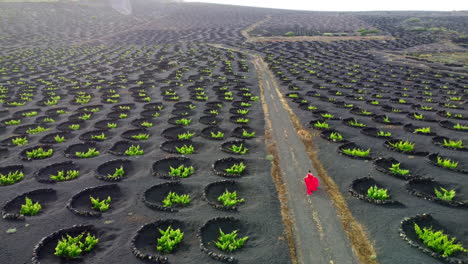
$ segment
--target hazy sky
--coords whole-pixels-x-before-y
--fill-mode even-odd
[[[435,11],[468,10],[468,0],[445,0],[441,1],[437,0],[358,0],[183,0],[186,2],[199,2],[216,3],[238,5],[276,8],[287,9],[324,11],[360,11],[383,10],[426,10]]]

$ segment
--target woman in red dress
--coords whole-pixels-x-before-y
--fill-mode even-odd
[[[308,176],[304,177],[304,181],[307,188],[307,195],[311,195],[313,191],[316,191],[318,186],[319,186],[319,182],[317,178],[312,175],[310,170],[309,170],[307,175]]]

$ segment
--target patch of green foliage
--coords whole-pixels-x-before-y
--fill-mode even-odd
[[[371,186],[367,191],[367,196],[372,199],[379,200],[386,200],[389,198],[388,191],[387,189],[376,187],[378,186]]]
[[[237,118],[236,121],[238,123],[245,123],[243,124],[249,123],[250,119],[248,118]]]
[[[389,168],[390,171],[396,174],[406,176],[404,175],[408,175],[410,172],[409,170],[401,169],[400,167],[400,163],[398,163],[390,165],[393,167]]]
[[[399,140],[401,141],[394,143],[389,142],[389,145],[404,152],[414,151],[414,146],[415,144],[411,142],[407,141],[403,141]]]
[[[12,139],[12,143],[17,146],[22,146],[28,144],[28,139],[25,137],[20,137]]]
[[[468,250],[464,248],[462,244],[456,242],[455,244],[456,238],[449,238],[449,236],[445,234],[441,231],[433,231],[432,227],[428,228],[423,227],[422,230],[415,222],[414,227],[415,231],[421,241],[427,246],[434,251],[440,254],[445,257],[448,257],[452,255],[457,252],[468,252]]]
[[[468,126],[462,125],[459,123],[458,123],[452,127],[455,129],[460,130],[468,130]]]
[[[384,137],[389,137],[393,134],[391,132],[379,131],[377,132],[377,136]]]
[[[314,127],[318,128],[327,129],[330,127],[329,124],[324,121],[323,122],[317,121],[314,125]]]
[[[190,125],[192,121],[191,119],[181,118],[183,119],[179,119],[174,122],[178,125],[184,125],[182,126]]]
[[[238,175],[243,173],[246,168],[246,165],[242,162],[241,162],[237,164],[233,164],[230,168],[225,169],[226,172],[230,174],[236,174]]]
[[[79,172],[78,170],[69,170],[65,171],[63,170],[59,170],[61,171],[57,171],[57,175],[50,175],[49,177],[55,181],[66,181],[74,179],[78,177],[80,173]]]
[[[422,128],[418,128],[414,130],[414,133],[431,133],[431,128],[429,127],[424,127]]]
[[[107,123],[107,128],[111,129],[116,128],[117,128],[117,123]]]
[[[214,138],[222,138],[224,137],[224,133],[220,131],[216,132],[218,133],[211,132],[211,137]]]
[[[171,166],[170,169],[169,175],[175,177],[185,178],[193,174],[195,170],[193,166],[187,167],[183,166],[185,165],[181,165],[176,168],[175,168]]]
[[[450,191],[444,188],[440,187],[440,190],[437,190],[437,188],[434,188],[434,190],[436,197],[442,200],[448,201],[452,201],[453,199],[456,195],[456,191],[454,190],[450,190]]]
[[[26,155],[28,158],[37,159],[42,159],[47,158],[53,155],[54,150],[51,147],[50,149],[46,151],[41,147],[38,148],[34,149],[33,149],[30,151],[26,151]]]
[[[27,197],[25,197],[25,204],[23,204],[21,205],[20,214],[25,215],[32,216],[37,215],[42,208],[42,206],[38,203],[40,202],[33,203],[31,199]]]
[[[89,148],[87,152],[75,152],[75,155],[80,158],[90,158],[98,156],[101,153],[95,148]]]
[[[149,134],[145,134],[141,133],[142,134],[138,134],[131,136],[133,139],[142,140],[148,140],[149,138]]]
[[[234,152],[238,154],[244,155],[248,152],[248,148],[244,147],[242,143],[239,145],[241,146],[233,145],[228,149]]]
[[[61,143],[65,141],[65,139],[66,141],[65,136],[56,135],[54,138],[55,142],[57,143]]]
[[[105,199],[100,200],[99,198],[95,198],[91,196],[89,196],[92,205],[92,209],[99,210],[97,211],[103,212],[107,211],[109,209],[111,201],[111,197],[109,196]]]
[[[91,135],[91,139],[99,140],[103,140],[107,139],[106,135],[103,133],[102,133],[98,135]]]
[[[111,178],[115,178],[124,176],[125,174],[125,172],[123,166],[118,167],[120,168],[116,168],[114,173],[112,174],[108,174],[107,177]]]
[[[458,162],[453,161],[447,158],[445,158],[445,159],[438,156],[437,157],[437,164],[445,168],[449,168],[453,169],[457,168],[458,164]]]
[[[0,186],[10,185],[15,183],[23,179],[24,177],[24,173],[21,171],[17,171],[13,172],[8,172],[5,176],[5,174],[0,173]]]
[[[170,207],[174,205],[186,205],[190,203],[191,199],[190,200],[190,195],[180,195],[174,192],[169,192],[168,194],[162,202],[163,202],[163,207]]]
[[[17,125],[21,124],[21,120],[19,119],[17,120],[12,120],[4,122],[6,125],[11,126]]]
[[[243,247],[248,238],[247,236],[242,238],[237,238],[238,234],[238,230],[234,230],[233,232],[227,234],[223,232],[220,227],[219,231],[221,235],[218,237],[218,241],[215,241],[215,245],[222,251],[231,252],[235,250],[239,249]]]
[[[195,150],[194,146],[193,145],[187,146],[188,145],[184,145],[181,147],[176,147],[177,152],[179,152],[181,154],[186,155],[193,154]]]
[[[49,128],[45,128],[41,126],[37,126],[36,128],[28,128],[26,131],[26,133],[31,134],[36,134],[50,130]]]
[[[255,137],[256,133],[257,132],[253,132],[249,133],[247,130],[243,129],[242,136],[246,138],[251,138]]]
[[[443,145],[448,147],[457,148],[464,148],[462,140],[452,141],[453,140],[448,140],[444,139],[443,141]]]
[[[336,142],[341,141],[343,140],[343,136],[340,133],[336,132],[332,132],[329,137],[331,140]]]
[[[178,244],[180,244],[184,237],[184,233],[179,229],[174,230],[170,225],[166,230],[159,229],[159,231],[162,236],[161,237],[157,239],[157,248],[156,246],[157,251],[164,253],[169,253],[173,251]]]
[[[185,133],[176,135],[178,136],[178,139],[190,139],[196,134],[191,132],[187,132]]]
[[[354,156],[365,157],[369,156],[370,152],[370,148],[366,150],[363,150],[359,148],[355,148],[351,149],[342,149],[342,151],[346,154]]]
[[[140,124],[140,125],[144,127],[152,127],[154,124],[150,122],[145,121]]]
[[[227,188],[224,193],[217,198],[217,200],[227,207],[231,207],[241,203],[245,202],[245,199],[242,198],[240,199],[237,198],[237,193],[236,191],[230,192]]]
[[[68,126],[69,129],[74,130],[79,130],[80,129],[80,125],[78,124],[72,124]]]
[[[145,152],[141,149],[140,145],[132,145],[123,153],[128,156],[132,156],[143,155],[144,153]]]
[[[90,252],[97,244],[99,240],[94,236],[89,233],[86,234],[86,237],[84,237],[85,233],[83,233],[75,237],[68,235],[66,237],[62,237],[62,239],[58,241],[56,248],[55,246],[55,251],[54,255],[71,259],[79,258],[83,253]]]
[[[352,120],[351,120],[347,123],[350,125],[356,127],[366,127],[366,125],[362,123],[361,123],[358,121],[354,119]]]

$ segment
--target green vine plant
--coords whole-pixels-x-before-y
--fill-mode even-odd
[[[152,127],[154,124],[152,122],[142,121],[144,122],[140,123],[141,126],[146,127]]]
[[[26,197],[25,198],[25,204],[23,204],[21,205],[20,214],[24,215],[33,216],[38,214],[42,208],[42,206],[38,203],[40,202],[33,203],[33,202],[30,198]]]
[[[453,161],[450,159],[446,158],[442,158],[438,156],[437,157],[437,164],[445,168],[447,168],[454,169],[458,167],[458,162]]]
[[[224,133],[220,131],[216,132],[218,133],[211,132],[211,138],[222,138],[224,137]]]
[[[176,168],[170,166],[170,170],[169,175],[175,177],[185,178],[193,174],[195,170],[193,166],[187,167],[183,166],[185,165],[181,165]]]
[[[329,137],[329,139],[330,139],[335,142],[343,141],[343,137],[340,133],[336,132],[332,132]]]
[[[448,140],[444,139],[443,141],[443,145],[447,147],[457,148],[461,149],[466,147],[463,146],[463,144],[462,140],[452,141],[454,140]]]
[[[42,159],[47,158],[53,155],[54,150],[52,148],[46,151],[41,147],[37,148],[30,151],[26,151],[26,155],[28,158],[35,159]]]
[[[452,127],[455,129],[458,130],[468,130],[468,126],[462,125],[459,123],[458,123]]]
[[[87,232],[86,237],[84,237],[85,233],[83,233],[75,237],[68,235],[59,240],[55,249],[54,255],[71,259],[75,259],[80,257],[84,253],[90,252],[94,248],[95,248],[99,240],[94,236]]]
[[[230,168],[225,169],[225,171],[229,174],[234,174],[238,175],[242,174],[245,170],[246,169],[246,165],[242,162],[241,162],[237,164],[233,164]]]
[[[183,119],[179,119],[174,122],[178,125],[181,125],[186,126],[191,124],[192,120],[191,119],[181,118]]]
[[[424,119],[424,118],[423,114],[420,114],[414,113],[413,116],[415,119],[420,120]]]
[[[181,154],[186,155],[193,154],[195,151],[195,149],[193,145],[187,146],[188,145],[184,145],[181,147],[176,147],[177,152],[179,152]]]
[[[224,206],[229,207],[235,206],[241,203],[244,203],[245,201],[246,200],[242,198],[240,199],[237,198],[237,192],[235,191],[231,192],[227,189],[225,189],[225,192],[216,199],[224,205]]]
[[[101,153],[95,148],[89,148],[87,152],[75,152],[75,155],[80,158],[90,158],[98,156]]]
[[[17,146],[23,146],[29,143],[28,142],[28,141],[26,137],[20,137],[12,139],[12,143]]]
[[[106,135],[103,133],[102,133],[98,135],[91,135],[91,139],[102,140],[103,140],[107,139]]]
[[[99,198],[95,198],[91,196],[89,196],[92,205],[92,209],[99,210],[97,211],[103,212],[107,211],[109,209],[111,201],[111,197],[109,196],[105,199],[100,200]]]
[[[121,177],[125,175],[125,172],[123,166],[118,167],[120,168],[116,168],[114,173],[112,174],[111,174],[106,175],[110,178],[114,178]]]
[[[249,133],[247,130],[243,129],[242,136],[245,138],[251,138],[255,137],[256,133],[257,132],[253,132]]]
[[[78,170],[69,170],[65,171],[63,170],[59,170],[61,171],[57,171],[57,175],[50,175],[49,177],[53,180],[58,182],[61,181],[66,181],[74,179],[80,176],[78,175],[80,174]]]
[[[449,238],[449,236],[441,231],[433,231],[432,227],[428,228],[423,227],[422,229],[415,222],[414,229],[417,235],[422,242],[431,249],[436,252],[440,254],[444,257],[448,257],[452,255],[457,252],[468,252],[468,250],[464,248],[462,244],[456,242],[455,244],[456,238]]]
[[[379,200],[385,200],[389,199],[388,190],[383,188],[380,188],[374,185],[375,186],[371,186],[367,191],[367,196],[372,199]]]
[[[181,140],[184,139],[190,139],[196,134],[191,132],[187,132],[185,133],[176,135],[179,137],[177,138]]]
[[[237,238],[238,234],[238,230],[234,230],[233,232],[227,234],[223,232],[221,228],[219,229],[220,235],[217,241],[214,241],[217,248],[218,248],[223,251],[227,252],[231,252],[241,248],[246,244],[244,243],[248,240],[248,236],[241,238]]]
[[[107,123],[107,128],[111,129],[116,128],[117,128],[117,123]]]
[[[37,126],[36,128],[28,128],[26,131],[27,134],[36,134],[44,132],[50,130],[50,128],[45,128],[41,126]]]
[[[69,129],[74,130],[75,130],[75,131],[80,129],[80,125],[78,124],[72,124],[68,126]]]
[[[414,133],[431,133],[431,128],[429,127],[424,127],[422,128],[418,128],[414,130]]]
[[[352,120],[351,120],[347,123],[350,125],[354,127],[366,127],[366,125],[354,119]]]
[[[434,192],[437,198],[438,198],[445,201],[452,201],[453,199],[456,195],[456,191],[454,190],[448,190],[444,188],[440,187],[440,190],[439,190],[436,188],[434,188]]]
[[[123,153],[128,156],[133,156],[142,155],[144,154],[144,150],[141,149],[140,145],[132,145]]]
[[[389,145],[404,152],[406,152],[413,151],[414,149],[415,144],[411,142],[407,141],[403,141],[402,142],[401,140],[395,143],[393,143],[389,142]]]
[[[179,229],[174,230],[170,225],[166,230],[159,229],[160,234],[162,235],[161,237],[157,239],[157,248],[156,246],[157,251],[164,253],[171,253],[175,248],[178,244],[180,244],[184,237],[184,233]]]
[[[175,205],[185,205],[189,204],[191,200],[190,195],[184,194],[186,195],[180,195],[174,192],[169,192],[168,194],[162,202],[163,203],[163,207],[171,207]]]
[[[363,150],[359,148],[353,148],[351,149],[342,149],[343,153],[353,156],[364,157],[368,157],[370,153],[370,148],[366,150]]]
[[[61,143],[65,141],[66,140],[65,136],[56,135],[55,137],[54,135],[54,139],[56,143]]]
[[[314,127],[324,129],[328,129],[330,127],[329,124],[324,121],[323,122],[317,121],[314,125]]]
[[[140,140],[148,140],[149,138],[149,134],[139,133],[141,134],[138,134],[131,136],[133,139]]]
[[[248,148],[244,147],[242,143],[239,145],[241,146],[233,145],[228,149],[233,152],[241,155],[245,155],[248,151]]]
[[[21,124],[21,120],[19,119],[17,120],[12,120],[4,122],[5,124],[5,125],[9,126],[13,126]]]
[[[410,171],[405,169],[401,169],[400,167],[400,163],[395,163],[397,164],[392,164],[390,169],[389,167],[389,169],[390,171],[396,174],[404,176],[407,175],[409,175]]]
[[[24,178],[24,173],[21,171],[16,171],[14,172],[8,172],[5,176],[5,174],[0,173],[0,186],[4,186],[13,184],[17,182],[18,182]]]
[[[382,137],[389,137],[393,134],[391,132],[379,131],[377,132],[377,136]]]

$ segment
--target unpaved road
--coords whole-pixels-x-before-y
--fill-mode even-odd
[[[277,149],[282,176],[287,189],[288,205],[293,222],[293,231],[297,255],[299,263],[308,264],[347,264],[358,263],[352,251],[350,243],[345,233],[341,222],[337,215],[336,210],[330,198],[324,189],[320,188],[311,196],[307,196],[303,178],[309,169],[317,176],[317,172],[313,168],[305,148],[290,119],[288,112],[280,100],[281,94],[274,78],[263,60],[259,56],[255,56],[253,62],[263,86],[264,98],[268,111],[266,116],[271,124],[270,132]]]
[[[314,175],[318,175],[313,167],[303,142],[297,132],[290,118],[276,80],[261,56],[248,51],[227,47],[222,45],[210,44],[215,47],[235,50],[249,55],[258,75],[260,88],[262,92],[262,99],[264,106],[266,122],[266,130],[271,136],[271,140],[275,145],[281,171],[283,183],[285,184],[287,205],[292,223],[293,240],[298,263],[303,264],[355,264],[359,263],[344,229],[331,198],[323,188],[319,188],[312,196],[307,196],[303,178],[310,169]]]

